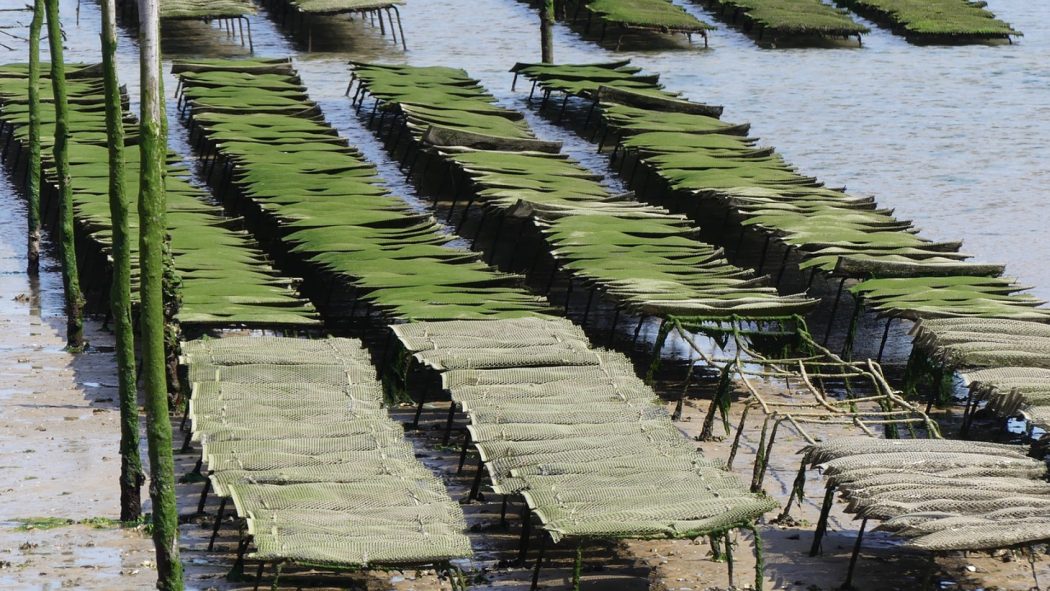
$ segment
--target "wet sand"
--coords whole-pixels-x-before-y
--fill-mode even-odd
[[[0,179],[0,329],[0,589],[145,589],[154,585],[152,542],[141,531],[111,526],[72,525],[43,530],[23,521],[44,518],[79,521],[95,518],[119,519],[119,411],[116,398],[112,336],[96,320],[86,322],[86,335],[93,347],[81,355],[66,353],[61,279],[55,259],[43,257],[40,281],[31,281],[25,272],[25,214],[22,201],[15,196],[6,176]]]

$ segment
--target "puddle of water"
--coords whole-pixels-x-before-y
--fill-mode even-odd
[[[40,573],[32,588],[43,590],[78,588],[100,589],[109,588],[125,588],[126,582],[118,582],[122,577],[123,558],[121,549],[109,544],[123,535],[119,532],[107,532],[105,542],[86,544],[80,542],[68,532],[49,531],[36,533],[26,532],[27,536],[33,535],[35,546],[19,549],[17,554],[11,555],[13,566],[0,571],[0,587],[7,589],[26,589],[27,579],[24,571]],[[5,527],[19,525],[5,522],[0,524]]]
[[[1038,440],[1047,433],[1043,428],[1037,427],[1033,425],[1028,421],[1020,417],[1010,417],[1006,423],[1006,430],[1012,434],[1023,435],[1030,432],[1028,439],[1034,440]]]

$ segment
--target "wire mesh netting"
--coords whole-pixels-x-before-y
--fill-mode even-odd
[[[354,63],[353,80],[359,83],[355,99],[374,98],[384,120],[391,119],[390,136],[410,136],[419,148],[463,175],[473,194],[470,201],[500,216],[528,217],[536,226],[558,267],[586,286],[595,286],[621,309],[663,317],[673,314],[684,316],[764,318],[788,316],[811,309],[816,302],[800,294],[780,295],[767,279],[729,263],[720,249],[697,239],[699,232],[688,220],[663,208],[638,202],[629,195],[612,195],[601,183],[601,178],[561,152],[559,143],[540,140],[519,113],[499,105],[494,97],[464,71],[442,67],[419,67]]]
[[[1045,481],[1047,467],[1044,462],[1031,458],[1024,447],[980,442],[944,440],[878,440],[867,438],[840,438],[805,447],[803,464],[821,468],[827,481],[829,495],[837,491],[847,503],[846,511],[863,518],[883,521],[878,528],[904,537],[908,546],[934,551],[996,549],[1046,541],[1050,536],[1050,484]]]
[[[689,537],[741,527],[777,505],[770,498],[753,494],[719,462],[704,458],[673,424],[652,390],[638,378],[626,356],[604,350],[588,349],[588,364],[582,364],[583,356],[566,355],[563,345],[580,337],[578,330],[567,320],[520,319],[507,321],[424,323],[394,326],[395,335],[418,362],[440,371],[453,364],[470,368],[450,369],[443,374],[443,385],[471,419],[468,431],[482,458],[498,494],[520,493],[555,541],[565,537]],[[522,368],[509,353],[521,349],[518,333],[526,335],[527,348],[548,348],[550,360],[564,355],[567,361]]]
[[[1004,265],[970,261],[958,242],[938,242],[922,237],[912,221],[897,219],[891,210],[881,209],[873,198],[849,195],[842,190],[826,187],[816,178],[803,175],[771,148],[759,146],[756,138],[748,137],[749,125],[721,121],[722,108],[693,102],[661,86],[657,76],[644,74],[626,61],[597,64],[516,64],[514,73],[532,80],[544,97],[541,105],[548,104],[552,92],[564,96],[562,107],[574,95],[594,102],[587,120],[602,143],[614,144],[613,160],[644,197],[663,204],[672,201],[700,222],[708,204],[724,210],[728,220],[761,235],[783,247],[800,258],[799,269],[856,281],[850,290],[870,308],[885,316],[912,319],[966,316],[1047,321],[1047,312],[1037,307],[1044,302],[1023,292],[1026,288],[1002,275]]]
[[[238,515],[246,519],[256,550],[252,557],[265,561],[284,561],[352,567],[432,563],[471,556],[462,510],[448,495],[442,482],[418,461],[399,424],[390,419],[382,405],[383,393],[367,354],[358,341],[343,339],[310,340],[277,338],[231,337],[185,342],[182,353],[193,387],[189,413],[193,427],[193,438],[202,442],[212,485],[218,494],[233,498]]]
[[[200,60],[174,64],[180,80],[180,100],[188,109],[194,134],[222,165],[230,185],[282,230],[280,242],[301,263],[331,281],[353,289],[355,302],[366,304],[393,320],[440,320],[520,317],[551,312],[545,302],[520,287],[521,276],[495,271],[468,250],[451,245],[433,217],[422,215],[383,188],[374,166],[346,142],[321,116],[319,107],[307,95],[297,74],[287,60]]]
[[[1037,322],[1003,319],[953,318],[924,320],[916,324],[912,331],[914,352],[912,357],[921,356],[934,366],[943,370],[958,370],[970,391],[969,409],[972,414],[982,406],[999,417],[1023,416],[1034,425],[1045,428],[1050,426],[1050,326]]]
[[[314,306],[300,298],[291,282],[279,275],[253,241],[208,198],[207,193],[190,183],[190,173],[169,153],[166,171],[167,229],[170,236],[171,261],[178,279],[176,288],[180,302],[177,318],[182,325],[206,328],[244,326],[274,329],[314,329],[320,326]],[[69,65],[67,85],[72,126],[68,143],[73,213],[88,251],[109,262],[112,258],[112,231],[104,87],[99,66]],[[7,145],[28,150],[28,66],[17,64],[0,67],[0,118],[5,124]],[[45,203],[58,192],[58,180],[50,153],[56,124],[50,83],[40,85],[43,100],[41,114],[45,158],[43,165],[43,198]],[[125,110],[127,145],[125,160],[126,195],[137,195],[139,160],[137,129],[130,111]],[[137,200],[128,201],[132,266],[132,298],[138,298],[138,247]],[[91,284],[105,282],[105,273],[81,277],[86,288],[110,289]]]

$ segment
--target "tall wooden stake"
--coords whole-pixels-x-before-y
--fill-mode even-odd
[[[121,521],[137,521],[141,514],[141,486],[145,480],[139,450],[139,423],[131,297],[131,241],[129,226],[129,203],[125,188],[125,132],[123,124],[122,100],[117,73],[116,58],[116,10],[114,0],[102,0],[102,28],[101,37],[103,72],[106,101],[106,117],[109,157],[109,204],[111,213],[113,272],[110,300],[115,332],[121,419],[121,458],[120,491]]]
[[[41,236],[40,205],[41,163],[39,78],[40,80],[40,49],[41,31],[44,18],[45,8],[43,0],[34,0],[33,15],[30,26],[29,45],[29,86],[28,90],[29,108],[29,160],[27,260],[27,273],[31,276],[37,276],[39,272],[40,240]]]
[[[54,143],[54,156],[60,196],[60,241],[67,320],[67,347],[74,352],[83,349],[83,315],[84,299],[80,288],[74,237],[74,225],[68,151],[68,101],[65,83],[65,71],[63,57],[63,40],[59,12],[59,0],[46,0],[46,11],[51,61],[51,80],[53,88],[56,123]]]
[[[157,588],[161,591],[180,591],[184,588],[178,543],[178,512],[176,504],[171,424],[170,420],[165,369],[164,254],[166,194],[164,184],[166,152],[165,122],[161,78],[159,15],[158,0],[139,0],[141,101],[139,217],[140,300],[140,330],[149,454],[151,472],[150,493],[153,505],[153,534],[158,570]]]
[[[541,11],[541,50],[542,54],[541,61],[544,63],[554,63],[553,34],[553,26],[555,18],[554,0],[543,0],[543,5]]]

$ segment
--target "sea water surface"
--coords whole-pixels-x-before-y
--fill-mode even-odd
[[[1030,0],[991,0],[988,7],[1025,34],[1012,45],[916,46],[872,24],[863,47],[768,49],[720,22],[707,50],[700,44],[645,49],[632,44],[616,51],[583,38],[577,30],[559,22],[555,29],[556,61],[577,62],[630,58],[650,72],[660,73],[664,85],[693,99],[726,106],[725,120],[751,122],[753,134],[779,150],[803,172],[859,194],[872,194],[901,217],[912,219],[934,240],[964,240],[964,250],[981,260],[1008,263],[1008,274],[1034,286],[1036,294],[1050,299],[1050,241],[1047,237],[1050,166],[1045,155],[1050,145],[1050,3]],[[457,66],[468,70],[509,106],[524,108],[525,91],[511,92],[508,68],[518,61],[536,60],[540,49],[536,9],[516,0],[409,0],[402,10],[408,51],[369,25],[340,19],[315,29],[312,46],[275,22],[262,9],[252,20],[256,56],[294,57],[312,96],[322,104],[329,119],[369,156],[384,164],[381,147],[353,115],[343,94],[349,75],[347,61],[362,60]],[[196,24],[166,29],[165,58],[248,54],[247,49],[218,28]],[[61,0],[68,60],[98,61],[99,6],[92,0]],[[0,62],[24,61],[27,13],[14,11],[15,2],[4,2],[0,18]],[[137,105],[138,71],[133,28],[124,23],[118,59],[121,77]],[[597,169],[605,163],[584,142],[532,116],[540,134],[566,140],[569,151]],[[388,164],[380,169],[394,190],[404,188],[402,176]],[[172,124],[175,148],[187,154],[183,128]],[[717,22],[696,4],[685,0],[681,4],[701,18]]]

